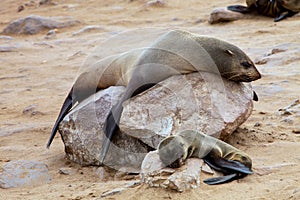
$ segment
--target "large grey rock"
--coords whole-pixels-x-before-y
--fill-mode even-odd
[[[193,74],[174,76],[162,82],[151,89],[124,103],[124,108],[120,122],[120,129],[130,136],[138,138],[145,143],[155,149],[160,141],[167,136],[189,129],[198,130],[207,134],[224,140],[240,125],[248,118],[251,113],[253,106],[252,98],[253,92],[250,85],[245,83],[237,83],[221,78],[217,75],[209,73],[191,73]]]
[[[34,161],[23,160],[20,160],[16,161],[11,161],[6,164],[1,171],[0,176],[0,188],[12,188],[28,186],[35,186],[44,184],[48,183],[51,179],[50,175],[49,175],[47,166],[43,163]]]
[[[242,123],[247,119],[252,110],[252,90],[249,84],[237,83],[225,80],[216,75],[207,73],[194,73],[187,75],[181,75],[172,77],[162,82],[158,85],[124,103],[124,109],[120,123],[120,127],[121,133],[117,133],[109,150],[106,158],[104,164],[112,168],[127,171],[139,172],[143,159],[151,146],[154,150],[160,141],[166,137],[186,129],[194,129],[223,139],[227,137]],[[119,87],[115,86],[101,91],[82,102],[69,113],[61,123],[59,129],[65,144],[65,150],[68,158],[82,165],[100,165],[99,160],[103,133],[102,129],[106,118],[112,106],[122,94],[124,87]]]
[[[83,101],[68,114],[61,123],[59,129],[64,142],[66,155],[68,159],[80,164],[84,166],[89,165],[100,165],[100,156],[103,132],[102,130],[107,116],[112,106],[121,96],[125,88],[121,86],[115,86],[99,92],[96,94]],[[113,140],[113,144],[111,144],[107,155],[104,164],[115,169],[133,172],[139,172],[142,161],[145,155],[148,151],[148,147],[140,142],[138,139],[122,134],[117,133]]]
[[[53,29],[58,28],[63,28],[72,26],[76,25],[80,23],[79,21],[69,17],[45,17],[33,15],[31,15],[24,18],[19,19],[15,20],[8,24],[6,28],[3,30],[2,34],[10,35],[15,34],[36,34],[40,32],[40,31]]]

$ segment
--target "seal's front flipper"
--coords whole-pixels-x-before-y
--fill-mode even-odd
[[[104,131],[105,135],[103,137],[101,153],[100,158],[100,163],[103,164],[110,145],[110,143],[115,133],[119,128],[118,126],[121,116],[123,109],[122,103],[131,97],[135,96],[148,89],[154,86],[157,83],[147,83],[149,84],[144,84],[133,91],[131,91],[127,90],[122,98],[118,103],[117,105],[112,108],[108,116],[107,117],[104,127]]]
[[[56,121],[53,128],[49,139],[47,144],[47,148],[49,148],[55,136],[58,129],[58,127],[60,123],[67,114],[70,109],[72,108],[73,100],[72,98],[73,88],[72,88],[64,102],[60,112]]]
[[[121,113],[123,109],[122,110],[122,106],[117,106],[113,108],[112,109],[107,117],[106,122],[104,126],[104,133],[102,143],[101,153],[100,158],[100,163],[103,164],[105,158],[109,148],[111,140],[112,140],[114,134],[118,129],[119,128],[118,125],[120,118]]]
[[[274,19],[274,22],[278,22],[289,17],[291,17],[298,13],[298,12],[289,11],[284,13],[283,13]]]
[[[245,6],[239,5],[230,5],[232,6],[227,6],[227,9],[231,11],[242,13],[248,13],[252,11],[250,10],[249,9],[249,8]]]
[[[232,174],[230,174],[225,176],[210,178],[203,181],[205,183],[209,185],[213,185],[227,183],[232,181],[238,179],[238,174],[236,173]]]
[[[258,96],[254,90],[253,93],[253,101],[258,101]]]

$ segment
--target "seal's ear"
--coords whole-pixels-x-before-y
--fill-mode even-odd
[[[235,55],[234,54],[231,50],[227,49],[226,51],[225,49],[225,53],[231,56]]]

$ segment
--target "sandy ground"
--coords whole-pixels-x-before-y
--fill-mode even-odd
[[[260,100],[254,104],[253,114],[232,136],[228,142],[247,152],[253,160],[254,174],[238,181],[218,186],[208,186],[202,183],[200,188],[182,193],[153,188],[143,185],[128,189],[107,199],[246,199],[300,199],[300,134],[293,133],[300,125],[299,117],[291,115],[292,121],[278,114],[278,109],[286,107],[300,96],[300,15],[275,24],[271,18],[255,16],[229,23],[210,26],[207,21],[212,8],[244,2],[240,0],[226,0],[204,1],[200,0],[180,1],[167,1],[166,7],[145,7],[142,0],[133,1],[109,0],[104,1],[90,0],[85,1],[73,0],[57,0],[57,5],[36,7],[27,7],[23,12],[17,13],[17,7],[26,1],[19,0],[2,0],[0,8],[0,31],[12,20],[32,14],[47,16],[70,16],[82,21],[80,25],[71,28],[59,29],[54,39],[45,39],[46,32],[31,36],[14,36],[11,40],[0,38],[0,45],[13,46],[17,49],[12,52],[0,52],[0,167],[10,160],[37,160],[47,164],[52,178],[50,183],[30,188],[14,189],[0,189],[0,199],[98,199],[103,192],[126,185],[127,181],[122,181],[113,177],[103,179],[96,172],[97,167],[82,167],[64,159],[64,147],[59,135],[55,139],[49,151],[45,146],[62,103],[82,64],[96,46],[116,33],[142,27],[178,28],[192,31],[201,34],[217,37],[233,43],[240,47],[255,61],[267,61],[257,66],[263,75],[262,79],[252,82]],[[74,36],[71,34],[88,25],[99,25],[103,29]],[[34,115],[23,113],[24,109],[35,104],[37,111]],[[69,175],[58,174],[59,168],[71,168],[73,173]],[[118,46],[112,47],[106,44],[109,52],[110,48],[118,50]],[[208,178],[207,174],[201,174],[201,179]]]

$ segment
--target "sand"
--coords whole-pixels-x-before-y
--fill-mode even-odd
[[[47,163],[52,180],[50,183],[33,187],[10,189],[0,189],[0,199],[99,199],[103,192],[126,185],[129,180],[121,180],[117,177],[103,177],[97,173],[97,167],[82,167],[65,159],[64,154],[64,147],[59,135],[55,139],[50,149],[45,147],[58,112],[66,95],[87,57],[92,53],[94,48],[102,44],[107,53],[113,53],[122,49],[102,42],[118,33],[139,28],[151,28],[184,29],[201,34],[220,38],[233,43],[241,48],[257,63],[257,67],[262,74],[262,79],[251,83],[259,97],[259,101],[254,103],[254,110],[250,117],[231,137],[228,142],[249,154],[253,160],[254,174],[240,180],[217,186],[209,186],[202,183],[200,188],[180,193],[140,185],[106,198],[109,199],[251,199],[300,199],[300,134],[294,133],[300,129],[299,110],[298,115],[282,116],[278,110],[287,106],[300,96],[300,28],[299,15],[275,24],[272,18],[257,16],[251,16],[235,22],[212,25],[208,24],[209,13],[215,8],[238,3],[243,4],[242,0],[188,1],[167,1],[166,6],[145,7],[145,1],[89,0],[85,1],[69,0],[57,0],[57,5],[48,5],[27,7],[21,12],[17,12],[17,7],[25,2],[20,0],[1,0],[0,17],[0,31],[12,20],[33,14],[44,16],[70,16],[81,21],[79,26],[57,30],[55,38],[45,39],[47,31],[34,35],[26,36],[22,35],[12,36],[12,39],[0,38],[0,45],[14,47],[13,52],[0,52],[0,167],[11,160],[35,160]],[[79,34],[72,35],[88,25],[97,25],[99,29]],[[66,176],[58,172],[62,168],[69,168],[72,173]],[[123,41],[124,48],[130,48],[130,41]],[[30,106],[34,108],[23,114],[23,110]],[[208,178],[208,174],[201,174],[201,179]]]

